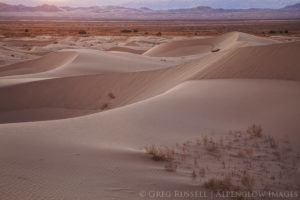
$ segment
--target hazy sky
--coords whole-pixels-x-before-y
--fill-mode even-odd
[[[50,4],[72,6],[85,6],[83,7],[98,5],[117,5],[129,7],[146,7],[154,9],[184,8],[199,6],[208,6],[216,8],[279,8],[296,3],[300,3],[300,0],[0,0],[0,2],[12,4],[38,5],[46,3]]]

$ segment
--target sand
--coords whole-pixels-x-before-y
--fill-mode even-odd
[[[60,38],[55,46],[42,46],[32,51],[36,56],[39,50],[46,54],[32,60],[0,67],[0,177],[0,198],[4,200],[73,199],[144,199],[151,198],[150,191],[191,191],[198,190],[210,192],[210,188],[203,185],[211,178],[222,178],[233,171],[237,174],[232,176],[232,184],[243,190],[249,189],[239,181],[245,175],[239,170],[244,169],[255,181],[252,190],[299,190],[299,147],[300,93],[299,42],[281,42],[237,32],[233,32],[217,37],[191,39],[138,37],[132,38],[107,37],[90,39],[101,41],[98,46],[88,47],[84,46],[89,39]],[[150,155],[146,154],[144,147],[153,144],[180,150],[173,161],[158,162],[152,160]],[[262,137],[253,137],[247,128],[254,124],[262,126]],[[209,150],[204,141],[205,136],[211,139],[208,145],[217,145],[217,151]],[[138,48],[147,51],[143,54],[128,50]],[[155,46],[148,45],[147,41],[159,43]],[[211,52],[217,48],[218,52]],[[228,145],[234,148],[228,149]]]

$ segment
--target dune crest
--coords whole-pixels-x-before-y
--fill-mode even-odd
[[[7,76],[16,75],[29,74],[43,72],[54,69],[63,65],[70,63],[77,57],[77,53],[75,52],[53,52],[41,57],[37,59],[11,65],[5,66],[0,68],[0,76]]]
[[[263,38],[244,33],[238,32],[231,32],[214,38],[200,39],[193,39],[181,40],[168,43],[164,43],[156,46],[150,49],[144,53],[144,55],[156,57],[170,57],[185,56],[206,53],[210,53],[215,50],[227,50],[234,47],[238,47],[250,45],[264,45],[277,43],[277,41],[270,39]]]
[[[192,57],[173,59],[173,61],[144,55],[139,55],[123,52],[106,52],[83,49],[70,51],[66,50],[54,54],[50,54],[35,60],[17,64],[16,71],[23,66],[32,68],[25,73],[33,74],[3,77],[0,81],[0,94],[4,97],[0,99],[0,107],[2,118],[23,109],[29,116],[31,111],[34,120],[39,120],[39,115],[34,115],[37,109],[57,109],[49,115],[49,119],[61,118],[70,117],[73,110],[75,116],[104,111],[145,100],[165,92],[182,83],[189,80],[210,79],[240,79],[244,78],[259,79],[265,79],[300,80],[300,71],[296,64],[300,62],[298,54],[300,47],[300,42],[283,43],[238,32],[233,32],[218,37],[198,40],[177,41],[163,44],[167,49],[184,43],[184,47],[174,50],[185,54],[198,51],[198,45],[209,44],[211,48],[223,48],[217,52]],[[3,73],[19,74],[17,72],[3,69]],[[154,49],[161,49],[155,53],[163,51],[169,53],[166,49],[159,46]],[[66,115],[59,113],[59,110],[69,109]],[[51,62],[45,62],[54,57]],[[43,116],[44,121],[48,116]]]

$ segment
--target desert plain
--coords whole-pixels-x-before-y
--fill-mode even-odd
[[[165,199],[299,199],[300,179],[300,52],[299,21],[278,21],[189,22],[109,22],[102,23],[90,22],[59,22],[1,22],[0,55],[0,200],[48,200]],[[218,196],[218,191],[232,191],[241,196],[230,197]],[[266,192],[262,198],[256,196],[246,197],[242,192]]]

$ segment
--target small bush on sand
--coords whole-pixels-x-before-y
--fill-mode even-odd
[[[203,136],[202,138],[204,146],[205,145],[207,145],[208,141],[208,137],[207,136]]]
[[[212,178],[208,180],[204,183],[204,187],[207,189],[209,189],[215,191],[221,190],[225,191],[226,190],[230,190],[232,187],[231,178],[230,176],[226,176],[222,179],[220,179]]]
[[[174,159],[175,151],[174,149],[166,148],[168,147],[162,148],[160,148],[153,144],[149,146],[146,146],[145,148],[146,152],[151,155],[152,155],[152,159],[156,161],[172,161]]]
[[[206,146],[206,150],[211,153],[218,153],[219,151],[218,147],[216,143],[210,143]]]
[[[160,32],[159,32],[155,35],[160,36],[163,34]]]
[[[276,152],[273,152],[273,155],[277,158],[275,159],[279,161],[281,158],[281,156],[279,152],[278,151],[274,151]]]
[[[109,108],[109,104],[108,103],[104,103],[101,108],[101,110],[105,110]]]
[[[270,136],[267,136],[266,138],[266,142],[271,146],[269,147],[276,149],[278,146],[278,144],[274,138]]]
[[[271,30],[270,29],[269,34],[275,34],[277,32],[273,30]]]
[[[235,155],[239,158],[244,158],[245,156],[243,152],[242,151],[238,151],[237,155]]]
[[[248,127],[247,132],[249,134],[251,135],[249,136],[261,138],[262,136],[262,131],[263,131],[261,126],[259,125],[253,124],[252,126]]]
[[[124,29],[119,32],[124,33],[131,33],[132,31],[133,30]]]
[[[109,93],[108,95],[111,99],[115,99],[116,97],[113,93]]]
[[[245,173],[241,178],[241,184],[248,190],[252,190],[252,189],[254,185],[254,178],[249,175],[247,174],[249,173]]]
[[[77,33],[82,34],[86,34],[88,33],[84,30],[81,30]]]

